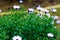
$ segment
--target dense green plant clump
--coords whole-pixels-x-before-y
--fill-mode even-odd
[[[0,40],[12,40],[12,37],[18,35],[22,37],[22,40],[56,40],[56,35],[57,37],[56,31],[58,30],[54,29],[54,24],[50,23],[54,20],[50,17],[50,18],[46,16],[41,16],[43,17],[38,16],[35,14],[28,14],[24,13],[20,14],[19,13],[18,11],[16,14],[12,14],[8,15],[0,16]],[[55,36],[53,37],[48,37],[48,35],[46,34],[51,33]]]

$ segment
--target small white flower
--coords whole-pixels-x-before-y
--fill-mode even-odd
[[[34,9],[33,8],[29,8],[28,11],[29,13],[33,13],[34,11]]]
[[[17,5],[14,5],[13,8],[15,9],[19,9],[21,7]]]
[[[39,10],[43,11],[44,9],[41,7],[36,7],[37,10]]]
[[[51,17],[55,20],[59,18],[58,16],[53,16]]]
[[[22,37],[18,36],[15,36],[11,39],[16,40],[22,40]]]
[[[45,14],[49,17],[50,17],[50,14],[49,13]]]
[[[53,37],[55,36],[51,33],[46,34],[49,36],[47,37]]]
[[[23,0],[19,0],[19,3],[23,3]]]
[[[53,6],[51,9],[52,12],[57,12],[57,11]]]
[[[60,20],[57,20],[56,23],[59,24],[60,24]]]
[[[49,10],[45,9],[44,8],[43,12],[49,13]]]

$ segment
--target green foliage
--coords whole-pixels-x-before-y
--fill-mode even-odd
[[[12,37],[16,35],[18,35],[22,37],[23,39],[24,40],[55,40],[57,35],[56,32],[57,34],[56,29],[54,29],[54,24],[51,24],[51,22],[53,19],[52,18],[48,18],[47,16],[40,17],[35,14],[27,14],[23,12],[22,13],[21,15],[20,12],[16,12],[15,14],[6,15],[2,16],[0,16],[0,40],[12,40]],[[54,37],[53,38],[49,38],[47,35],[47,33],[53,33],[54,35]]]

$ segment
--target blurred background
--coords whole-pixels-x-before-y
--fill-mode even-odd
[[[44,7],[47,6],[55,5],[60,3],[60,0],[23,0],[23,4],[22,2],[23,5],[28,7],[32,7],[33,5],[38,4]],[[19,0],[0,0],[0,9],[5,10],[11,8],[12,8],[13,5],[20,5],[21,3],[19,3]]]

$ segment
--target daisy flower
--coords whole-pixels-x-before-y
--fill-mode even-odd
[[[22,37],[18,36],[15,36],[11,39],[16,40],[22,40]]]
[[[55,36],[51,33],[48,33],[47,36],[49,37],[53,37]]]

